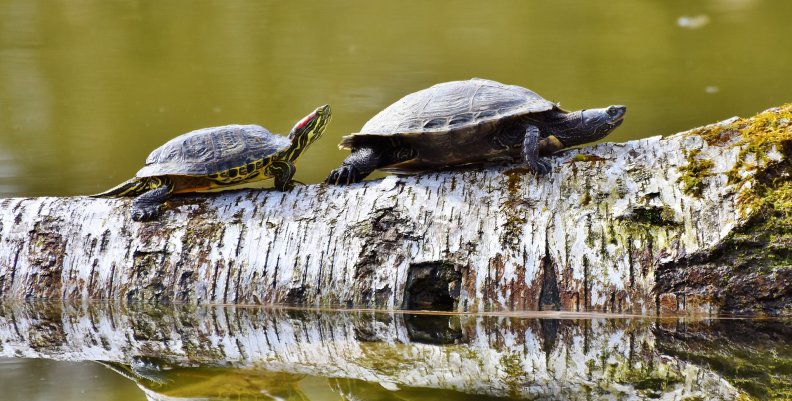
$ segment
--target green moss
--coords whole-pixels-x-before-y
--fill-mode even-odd
[[[792,212],[792,189],[790,189],[788,177],[774,177],[754,185],[745,185],[747,180],[753,180],[752,173],[746,179],[741,172],[754,170],[762,164],[764,170],[770,170],[773,166],[768,157],[769,153],[774,150],[787,156],[783,163],[789,163],[788,159],[792,153],[792,103],[790,103],[758,114],[750,118],[738,119],[728,124],[707,126],[690,132],[690,135],[699,136],[711,145],[733,142],[730,146],[739,147],[738,157],[734,167],[726,173],[729,183],[743,189],[738,200],[741,212],[745,213],[768,207],[783,214],[787,220]],[[697,183],[695,179],[689,178],[685,186],[695,190]],[[695,157],[699,152],[691,152],[688,157]],[[753,156],[754,164],[748,161],[749,154]]]
[[[760,181],[751,189],[741,194],[739,204],[744,213],[753,213],[750,223],[740,229],[728,239],[738,250],[751,249],[753,244],[763,244],[762,252],[754,252],[744,255],[738,252],[739,257],[737,261],[738,265],[764,266],[770,269],[785,268],[792,266],[792,182],[787,177],[786,181],[776,184],[765,184]]]
[[[666,227],[676,226],[680,224],[676,220],[676,219],[674,210],[667,206],[642,206],[638,207],[634,207],[622,220],[649,226]]]
[[[574,156],[570,159],[568,163],[583,162],[603,162],[609,160],[609,159],[594,155],[589,154],[579,153]]]
[[[500,359],[500,365],[505,375],[503,378],[504,383],[508,386],[510,395],[515,397],[521,394],[521,391],[525,383],[529,381],[529,378],[522,364],[522,360],[519,354],[504,354]]]
[[[727,124],[711,125],[691,131],[690,135],[699,136],[711,145],[725,144],[731,141],[738,134],[742,134],[736,145],[747,145],[755,149],[765,149],[766,145],[790,140],[790,133],[789,129],[792,124],[792,103],[770,109],[749,118],[741,118]]]
[[[649,395],[654,398],[669,390],[671,388],[683,382],[684,378],[677,372],[662,365],[653,366],[627,367],[620,365],[617,367],[619,371],[614,374],[614,380],[619,383],[631,385],[645,395]]]
[[[380,374],[388,376],[393,376],[406,369],[412,364],[411,356],[405,352],[409,349],[407,345],[392,346],[386,343],[371,342],[373,343],[361,343],[361,350],[364,356],[357,361],[363,367],[369,368]]]
[[[533,170],[526,168],[519,167],[517,168],[510,169],[504,172],[507,177],[507,190],[510,196],[518,196],[521,190],[522,181],[526,175],[533,174]]]
[[[507,198],[502,205],[501,209],[506,218],[506,222],[501,240],[504,244],[517,244],[517,239],[521,237],[523,228],[527,222],[525,210],[525,204],[522,193],[522,185],[526,175],[533,173],[532,170],[525,168],[515,168],[504,172],[507,178],[506,186],[507,192]]]
[[[792,180],[785,176],[785,179],[774,179],[771,183],[758,182],[751,188],[742,192],[738,197],[738,205],[744,215],[754,210],[759,215],[768,223],[769,228],[789,228],[792,224]],[[780,234],[789,234],[785,232]]]
[[[587,190],[583,195],[581,199],[581,204],[582,206],[586,206],[590,204],[592,200],[592,198],[589,192]]]
[[[740,190],[737,199],[738,212],[745,218],[750,218],[752,222],[735,236],[738,241],[743,237],[749,237],[754,241],[758,240],[768,244],[763,257],[766,266],[773,268],[789,268],[792,264],[792,178],[789,173],[792,169],[792,111],[792,105],[786,105],[773,112],[766,112],[743,122],[743,137],[738,144],[742,145],[738,162],[729,177]],[[748,154],[753,154],[763,169],[752,177],[741,179],[739,171],[756,169],[757,165],[749,166],[743,161]],[[767,155],[772,150],[779,152],[784,156],[781,161],[771,161]]]
[[[777,366],[779,356],[774,353],[783,350],[784,346],[761,348],[755,348],[724,339],[724,344],[719,348],[712,342],[697,348],[695,342],[691,349],[683,348],[671,350],[671,354],[699,365],[707,366],[744,393],[742,399],[751,400],[788,400],[792,393],[792,377],[785,371]]]
[[[694,149],[692,150],[685,150],[687,165],[680,167],[679,170],[681,174],[679,181],[683,187],[683,191],[687,194],[697,196],[701,196],[704,186],[704,179],[713,175],[712,170],[714,166],[714,161],[707,159],[699,158],[701,151],[700,149]]]
[[[792,104],[787,104],[758,114],[752,118],[737,119],[727,124],[715,125],[691,131],[690,135],[699,136],[711,145],[733,146],[739,148],[735,165],[726,175],[730,184],[738,190],[737,205],[739,215],[750,222],[729,238],[738,248],[745,249],[745,245],[764,244],[762,252],[750,252],[744,256],[736,255],[738,263],[743,262],[756,266],[785,267],[792,266],[792,178],[789,173],[792,169]],[[695,192],[700,189],[701,175],[707,176],[707,165],[699,162],[686,168],[682,180],[685,189]],[[783,157],[778,161],[770,159],[771,152],[780,153]],[[699,152],[693,151],[688,153],[688,159],[695,159]]]

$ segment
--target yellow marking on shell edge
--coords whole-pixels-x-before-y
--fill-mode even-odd
[[[210,186],[184,188],[181,188],[172,192],[175,194],[189,193],[206,191],[212,189],[211,184]]]
[[[271,177],[266,174],[266,168],[272,163],[272,159],[266,159],[266,163],[262,160],[257,160],[244,165],[208,175],[208,178],[218,185],[213,185],[208,188],[213,188],[226,187],[230,185],[234,185],[258,181]],[[252,170],[247,167],[253,165]]]
[[[271,185],[272,180],[273,182],[273,177],[262,176],[262,178],[238,183],[235,184],[219,185],[216,184],[207,189],[198,189],[193,192],[219,192],[223,191],[249,188],[258,189],[266,188]]]

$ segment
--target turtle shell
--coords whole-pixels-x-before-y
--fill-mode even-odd
[[[551,110],[557,105],[543,98],[534,92],[522,87],[504,84],[490,80],[474,78],[466,81],[455,81],[438,84],[426,89],[407,95],[377,114],[365,124],[359,133],[345,136],[340,146],[344,148],[351,148],[366,137],[375,136],[409,136],[429,134],[451,134],[457,132],[471,132],[470,127],[495,122],[512,117]]]
[[[475,79],[442,83],[406,96],[377,114],[363,126],[360,132],[344,137],[338,147],[352,149],[366,145],[393,146],[398,142],[389,140],[395,137],[418,153],[414,158],[400,163],[379,167],[379,169],[399,173],[408,173],[425,171],[457,165],[492,162],[513,159],[521,154],[521,147],[504,147],[492,139],[497,133],[516,129],[524,129],[518,120],[526,115],[554,110],[564,112],[555,104],[525,88],[483,79]]]
[[[272,156],[287,149],[291,144],[290,139],[274,134],[259,125],[228,125],[217,127],[205,128],[189,132],[172,139],[152,152],[147,158],[145,166],[136,173],[137,177],[146,177],[166,175],[204,176],[228,170],[258,160]]]

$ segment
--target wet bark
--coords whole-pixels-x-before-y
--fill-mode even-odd
[[[426,399],[428,388],[436,396],[447,390],[449,399],[480,399],[469,395],[534,399],[590,400],[592,395],[617,399],[685,399],[736,400],[744,391],[727,381],[705,363],[692,363],[682,355],[670,357],[654,349],[658,341],[668,350],[685,347],[673,335],[695,335],[693,331],[678,327],[684,320],[607,319],[602,317],[545,314],[543,320],[504,316],[407,314],[357,311],[338,312],[207,306],[152,307],[148,306],[118,306],[82,303],[76,306],[53,304],[6,304],[0,304],[0,356],[81,361],[98,361],[136,382],[150,399],[165,399],[179,393],[179,399],[220,399],[217,392],[231,387],[236,400],[248,390],[257,395],[309,375],[328,378],[331,385],[347,399],[409,399]],[[774,358],[776,367],[763,367],[761,383],[770,385],[772,377],[782,374],[789,355],[780,356],[772,350],[787,350],[770,341],[756,357]],[[754,369],[748,377],[737,372],[727,372],[734,383],[750,382],[758,375]],[[761,332],[785,342],[784,332]]]
[[[716,259],[734,249],[723,245],[767,215],[768,205],[748,201],[760,186],[789,184],[789,109],[773,109],[750,119],[733,120],[664,138],[656,137],[622,143],[609,143],[567,151],[552,157],[553,173],[539,178],[513,165],[473,168],[407,177],[392,176],[347,187],[303,186],[289,192],[250,190],[174,198],[160,221],[141,223],[130,220],[129,199],[57,198],[17,198],[0,200],[0,297],[7,299],[100,299],[202,303],[330,305],[421,308],[429,306],[471,311],[504,308],[590,310],[613,312],[728,312],[735,311],[790,312],[790,242],[769,240],[754,253],[765,252],[769,243],[779,248],[773,266],[749,266],[743,282],[730,281],[730,259]],[[688,269],[694,259],[727,269],[700,283],[696,271],[710,274],[712,268]],[[759,146],[751,138],[769,133],[776,135]],[[725,280],[736,290],[726,293],[717,288]],[[770,115],[774,123],[759,126]],[[774,213],[786,213],[780,205]]]

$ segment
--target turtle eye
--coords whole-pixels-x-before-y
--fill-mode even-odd
[[[606,110],[607,114],[612,117],[619,116],[617,115],[623,114],[623,112],[627,109],[623,106],[609,106]]]

